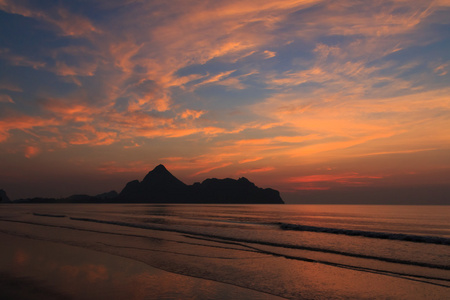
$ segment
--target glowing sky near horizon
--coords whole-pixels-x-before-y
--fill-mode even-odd
[[[244,1],[144,1],[140,0],[48,1],[0,0],[0,186],[13,198],[39,196],[67,196],[74,193],[100,193],[111,189],[120,190],[129,180],[140,179],[157,164],[162,163],[177,177],[189,184],[210,177],[246,177],[260,186],[276,188],[293,198],[297,193],[359,187],[450,186],[450,1],[405,1],[401,0],[383,1],[254,0]]]

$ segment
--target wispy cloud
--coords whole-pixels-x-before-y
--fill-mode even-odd
[[[223,79],[227,77],[231,74],[235,72],[237,70],[229,70],[231,71],[222,72],[213,76],[210,76],[206,79],[199,83],[194,86],[194,88],[196,88],[200,86],[218,82],[223,81]]]
[[[0,9],[6,12],[43,21],[55,27],[61,34],[69,36],[82,36],[87,33],[100,31],[91,23],[90,20],[80,15],[76,15],[63,7],[55,7],[49,10],[42,10],[32,6],[26,1],[21,2],[9,0],[2,0],[0,3]]]
[[[251,169],[241,170],[236,173],[238,175],[256,173],[269,172],[274,170],[276,168],[272,167],[260,167],[262,168],[257,168]]]
[[[291,184],[295,190],[327,190],[333,187],[338,186],[369,186],[374,184],[374,181],[379,180],[384,178],[384,176],[378,175],[368,175],[360,174],[353,172],[352,173],[332,174],[327,174],[311,175],[295,177],[288,178],[286,181]]]
[[[13,112],[10,116],[0,119],[0,142],[5,142],[10,135],[10,130],[27,130],[35,128],[43,128],[49,126],[57,125],[59,124],[56,120],[39,117],[33,117],[21,114],[14,114]]]
[[[4,94],[0,94],[0,104],[1,102],[6,103],[14,103],[14,102],[11,96]]]
[[[311,175],[291,178],[287,181],[297,183],[322,182],[329,182],[348,183],[352,181],[354,179],[378,179],[383,178],[382,176],[378,176],[364,175],[356,173],[348,173],[344,174],[340,174],[334,175],[327,174],[315,175]]]
[[[247,158],[239,161],[239,164],[241,164],[257,161],[263,159],[263,157],[256,157],[252,158]]]
[[[201,170],[192,174],[191,176],[194,177],[203,174],[208,173],[214,170],[226,167],[232,164],[230,163],[222,163],[222,164],[211,167],[204,169]]]
[[[18,85],[6,82],[0,82],[0,90],[3,90],[15,92],[23,92],[23,89],[18,86]]]
[[[34,69],[40,69],[45,67],[47,63],[39,61],[35,61],[25,56],[19,55],[11,52],[11,50],[6,48],[1,49],[0,47],[0,58],[2,58],[12,65],[19,66],[31,67]]]

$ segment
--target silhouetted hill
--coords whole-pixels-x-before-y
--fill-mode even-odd
[[[7,203],[11,202],[5,191],[2,189],[0,189],[0,203]]]
[[[191,187],[192,193],[197,201],[203,203],[248,203],[271,204],[282,204],[284,203],[280,196],[278,191],[269,188],[263,189],[258,187],[243,176],[237,180],[228,178],[224,179],[207,179],[200,183],[196,183]]]
[[[53,198],[39,198],[19,199],[13,202],[20,203],[194,203],[213,204],[217,203],[226,204],[284,204],[278,191],[269,188],[263,189],[258,187],[247,179],[243,177],[237,180],[228,178],[224,179],[207,179],[200,183],[196,183],[192,185],[187,185],[174,176],[162,165],[158,165],[144,177],[142,181],[135,180],[128,182],[120,193],[113,191],[93,196],[81,194],[73,195],[66,198],[57,199]]]
[[[84,194],[77,194],[64,198],[47,198],[39,197],[22,199],[18,199],[13,202],[16,203],[112,203],[116,202],[118,195],[116,191],[110,191],[110,192],[99,194],[95,196],[92,196]]]
[[[109,192],[99,194],[93,197],[103,200],[108,200],[116,198],[119,194],[115,191],[114,190]]]
[[[188,188],[187,185],[182,182],[174,176],[162,165],[158,165],[144,177],[142,183],[137,180],[129,182],[119,194],[118,201],[123,202],[141,202],[164,203],[185,202],[180,199],[185,199]]]
[[[158,165],[155,169],[151,171],[147,174],[142,182],[136,180],[129,182],[121,192],[116,201],[121,202],[169,203],[231,203],[235,204],[239,203],[246,204],[282,204],[284,203],[280,196],[278,191],[271,189],[261,189],[244,177],[237,180],[228,178],[224,179],[207,179],[201,183],[196,183],[190,186],[185,184],[174,176],[162,165]]]
[[[146,189],[166,191],[166,190],[175,189],[186,188],[186,184],[181,181],[174,176],[161,164],[160,164],[147,174],[144,178],[142,182],[143,185]]]
[[[14,203],[72,203],[73,201],[72,202],[68,200],[70,197],[65,199],[47,198],[39,197],[36,197],[32,198],[24,198],[15,200]]]
[[[111,192],[102,193],[95,196],[92,196],[83,194],[73,195],[59,200],[56,202],[73,203],[108,203],[112,201],[117,198],[118,194],[116,191],[109,191]]]

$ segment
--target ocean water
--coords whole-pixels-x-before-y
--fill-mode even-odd
[[[450,206],[316,205],[161,205],[139,204],[16,204],[0,206],[0,231],[7,236],[14,236],[34,240],[42,240],[80,247],[128,258],[145,263],[158,269],[195,278],[201,278],[264,293],[269,299],[271,295],[289,299],[450,299]],[[197,299],[207,299],[208,291],[198,292]],[[222,297],[216,293],[214,297],[226,299],[230,295]]]

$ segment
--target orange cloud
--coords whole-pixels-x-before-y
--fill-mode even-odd
[[[200,111],[188,109],[181,113],[180,117],[183,119],[197,119],[205,113],[204,111]]]
[[[79,15],[76,15],[61,7],[51,16],[46,16],[45,20],[59,28],[63,33],[64,35],[71,36],[83,36],[87,34],[95,32],[100,33],[102,32],[92,24],[89,19]]]
[[[450,68],[448,63],[440,65],[436,67],[435,67],[433,71],[439,75],[440,76],[444,76],[448,74],[448,71]]]
[[[110,108],[95,107],[79,101],[75,101],[72,103],[58,99],[50,99],[42,102],[42,106],[45,110],[53,115],[53,119],[58,121],[51,125],[59,125],[51,128],[70,144],[82,145],[107,145],[116,142],[120,140],[133,139],[137,137],[156,138],[161,137],[174,138],[197,134],[212,136],[225,132],[222,128],[210,126],[200,126],[194,122],[205,113],[204,111],[187,109],[178,114],[176,118],[152,116],[140,110],[122,113]]]
[[[236,174],[238,175],[252,173],[256,173],[267,172],[271,171],[275,169],[274,167],[261,167],[263,168],[258,168],[243,170],[238,171]]]
[[[215,167],[210,167],[199,171],[191,175],[191,177],[194,177],[199,175],[202,174],[208,173],[212,171],[217,169],[226,167],[232,164],[233,163],[222,163],[222,164],[214,166]]]
[[[268,59],[276,56],[276,52],[267,50],[266,50],[262,52],[264,53],[262,54],[264,54],[266,59]]]
[[[117,41],[113,41],[105,47],[107,47],[115,64],[118,67],[123,71],[127,73],[131,72],[135,64],[131,60],[141,49],[142,45],[139,45],[128,39],[126,40]]]
[[[12,53],[9,49],[1,48],[0,49],[0,57],[1,57],[6,60],[9,64],[17,66],[22,66],[31,67],[34,69],[40,69],[45,67],[47,63],[36,61],[35,61],[24,56],[19,55]]]
[[[347,183],[354,179],[377,179],[384,178],[381,176],[361,175],[357,173],[347,173],[343,174],[328,174],[312,175],[296,177],[289,178],[287,182],[300,183],[323,182],[332,182]]]
[[[95,73],[97,66],[96,64],[86,64],[86,63],[69,66],[65,62],[61,61],[57,61],[56,64],[55,68],[53,70],[57,75],[66,76],[93,76]]]
[[[255,157],[253,158],[249,158],[241,160],[237,163],[241,164],[257,161],[262,159],[265,157]]]
[[[214,170],[228,166],[233,164],[236,160],[236,154],[234,153],[222,152],[210,152],[206,154],[198,156],[190,157],[186,156],[182,157],[164,157],[157,160],[160,161],[168,161],[164,164],[170,169],[176,170],[195,169],[200,171],[190,175],[190,177],[194,177],[201,174],[208,173]]]
[[[101,32],[86,18],[72,13],[60,6],[51,10],[39,10],[35,8],[29,8],[25,5],[16,1],[8,0],[2,0],[0,3],[0,9],[12,14],[17,14],[26,17],[28,17],[44,21],[52,25],[60,31],[63,35],[70,36],[81,36],[93,32]]]
[[[12,100],[11,96],[4,94],[0,94],[0,103],[14,103],[13,98]]]
[[[26,158],[30,158],[37,155],[40,151],[40,148],[33,146],[27,146],[25,150],[25,156]]]
[[[24,131],[36,128],[44,128],[44,127],[57,125],[60,123],[54,119],[48,119],[40,117],[35,117],[18,114],[12,111],[9,116],[0,120],[0,142],[4,142],[10,135],[9,131],[14,130],[22,130]]]
[[[426,148],[424,149],[418,149],[406,150],[390,151],[376,152],[370,153],[366,153],[358,155],[359,156],[375,156],[380,155],[399,154],[406,154],[420,152],[430,151],[437,150],[437,148]]]
[[[68,143],[74,145],[109,145],[115,142],[116,142],[116,138],[117,134],[114,132],[92,132],[88,135],[85,133],[75,133],[71,134],[68,138]]]
[[[70,119],[76,116],[88,115],[94,113],[92,109],[95,109],[84,104],[79,104],[65,103],[64,101],[53,99],[48,99],[43,104],[44,108],[49,111],[59,115],[64,119]]]
[[[235,144],[239,146],[252,145],[258,145],[281,144],[285,143],[292,144],[300,143],[311,140],[320,139],[320,137],[316,134],[310,134],[312,135],[298,136],[277,136],[269,138],[239,140],[234,142]]]
[[[177,161],[181,161],[185,158],[181,157],[167,157],[163,158],[160,158],[163,160],[172,162]]]
[[[291,156],[296,157],[306,155],[310,155],[325,152],[346,149],[359,145],[366,143],[366,142],[378,139],[387,138],[391,137],[397,134],[399,132],[389,132],[383,133],[375,134],[358,138],[354,138],[344,141],[319,143],[312,145],[307,146],[292,150],[287,151]]]
[[[237,70],[232,70],[224,72],[223,72],[210,77],[199,83],[194,86],[195,88],[200,86],[205,85],[212,83],[216,83],[221,81],[228,76],[236,71]]]
[[[273,143],[273,139],[269,138],[264,138],[260,139],[253,139],[239,140],[234,143],[237,145],[264,145],[271,144]]]
[[[311,175],[292,177],[285,179],[285,182],[289,184],[294,185],[292,188],[294,190],[306,190],[304,191],[312,190],[310,191],[319,190],[328,190],[333,187],[340,186],[352,187],[359,186],[369,186],[374,184],[376,180],[379,180],[385,178],[385,176],[377,175],[365,175],[354,172],[347,172],[349,173],[335,174],[327,174]]]
[[[321,21],[321,26],[330,26],[332,34],[343,35],[358,35],[379,37],[396,35],[408,32],[410,31],[433,12],[434,3],[417,1],[407,7],[400,1],[395,1],[388,5],[382,5],[378,6],[376,12],[370,8],[371,3],[363,12],[357,10],[349,13],[345,3],[332,3],[327,5],[327,10],[334,13],[327,18]],[[401,12],[397,11],[401,8],[403,9]]]
[[[317,162],[333,159],[344,156],[349,157],[361,156],[389,152],[407,153],[423,149],[423,144],[428,144],[427,149],[434,149],[449,146],[448,142],[443,141],[450,135],[448,119],[437,116],[436,111],[443,113],[450,111],[450,97],[446,87],[438,90],[423,92],[388,98],[364,99],[353,97],[335,97],[329,98],[329,93],[325,91],[299,98],[296,94],[280,94],[269,99],[264,103],[252,106],[251,109],[257,114],[276,121],[283,127],[288,128],[293,132],[311,132],[303,144],[292,145],[277,152],[280,156],[296,157],[309,156],[309,160],[313,159]],[[270,144],[281,141],[287,137],[274,137],[252,141],[261,144]],[[243,144],[251,144],[244,141]]]
[[[328,187],[324,186],[326,187],[321,186],[323,187],[317,186],[301,186],[299,187],[294,187],[295,190],[302,190],[311,191],[326,190],[330,190],[331,188],[332,187]]]

